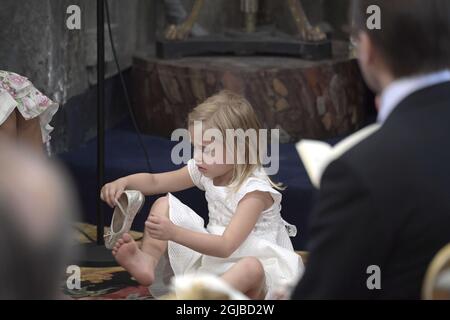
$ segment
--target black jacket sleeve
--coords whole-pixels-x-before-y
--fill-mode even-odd
[[[384,243],[388,243],[388,236],[383,231],[383,220],[371,195],[370,189],[356,173],[342,160],[337,160],[329,165],[323,176],[319,195],[318,204],[310,219],[309,228],[308,249],[310,253],[304,274],[293,294],[292,299],[369,299],[376,298],[377,290],[368,290],[367,281],[372,272],[368,273],[368,267],[374,265],[381,267],[385,254]]]

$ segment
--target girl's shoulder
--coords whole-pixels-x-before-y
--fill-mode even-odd
[[[187,166],[189,174],[194,184],[200,189],[204,191],[205,191],[205,183],[204,178],[205,178],[199,170],[196,164],[194,159],[190,159],[187,163]]]
[[[263,168],[257,168],[254,173],[247,178],[239,189],[236,195],[238,203],[246,194],[257,191],[266,192],[270,194],[274,200],[275,203],[280,203],[282,198],[281,193],[273,187],[271,183],[269,178],[265,172]]]

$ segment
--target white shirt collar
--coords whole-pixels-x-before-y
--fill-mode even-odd
[[[379,113],[378,114],[378,122],[383,123],[398,105],[403,100],[413,93],[424,88],[448,81],[450,81],[450,70],[445,70],[437,72],[419,76],[399,79],[390,84],[383,92],[381,96]]]

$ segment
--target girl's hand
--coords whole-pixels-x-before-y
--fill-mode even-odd
[[[116,207],[116,202],[127,187],[126,181],[123,179],[119,179],[115,181],[107,184],[102,188],[100,197],[104,201],[112,208]]]
[[[146,229],[151,237],[158,240],[165,240],[163,241],[173,240],[175,232],[176,226],[172,223],[168,217],[162,216],[157,216],[151,215],[145,223]]]

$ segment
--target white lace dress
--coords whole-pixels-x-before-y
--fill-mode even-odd
[[[155,273],[156,282],[149,288],[151,293],[156,297],[167,294],[172,276],[182,275],[194,273],[206,273],[218,275],[222,275],[235,263],[245,257],[255,257],[259,259],[264,268],[266,280],[267,297],[277,290],[296,283],[303,272],[304,266],[300,256],[294,252],[289,236],[295,236],[296,228],[283,220],[280,214],[282,195],[271,186],[263,169],[256,170],[237,192],[231,192],[229,187],[215,186],[212,180],[201,174],[193,160],[189,160],[188,165],[189,172],[195,185],[205,192],[209,213],[209,222],[207,228],[204,227],[204,221],[201,217],[171,194],[168,194],[170,208],[169,213],[171,221],[175,224],[188,229],[199,232],[221,235],[231,220],[240,200],[249,192],[258,191],[269,192],[275,201],[272,206],[262,213],[253,230],[249,236],[239,248],[228,258],[220,258],[204,255],[172,241],[168,242],[167,254],[162,257]]]

